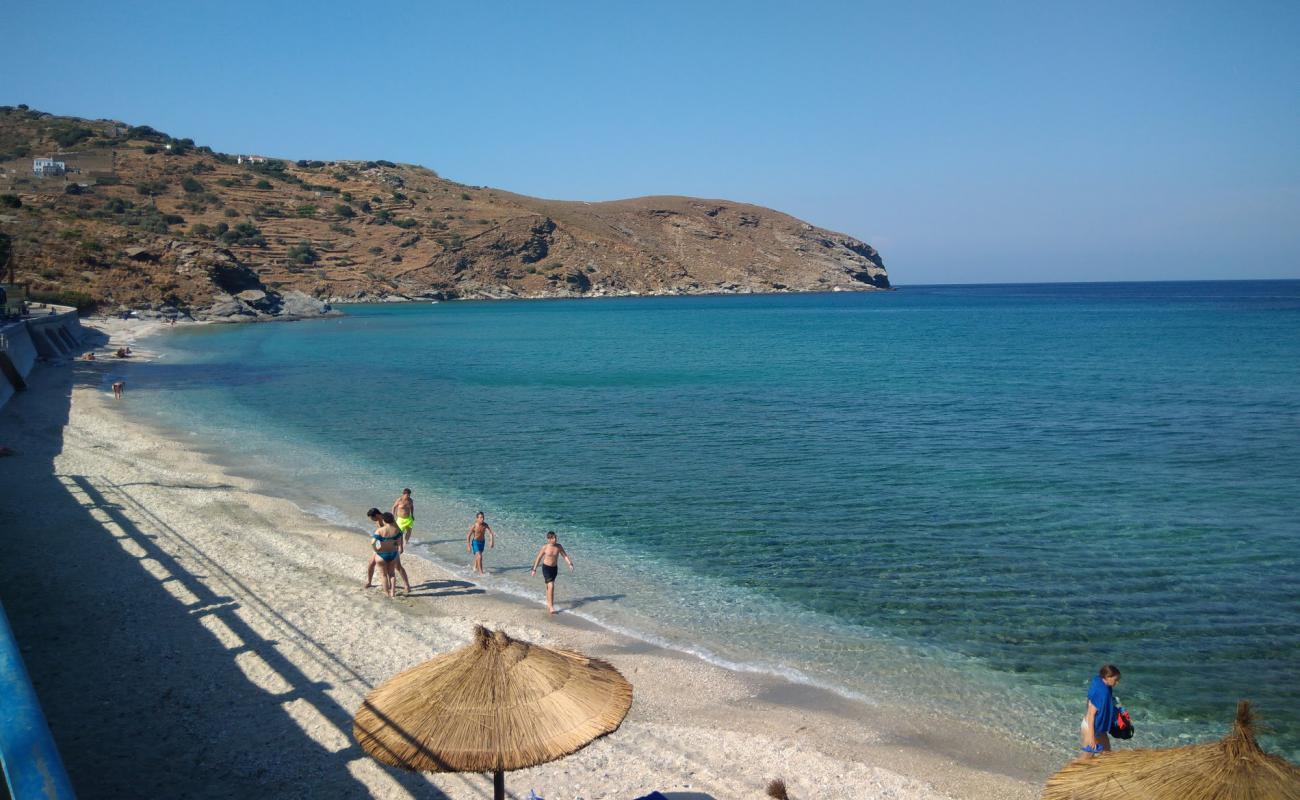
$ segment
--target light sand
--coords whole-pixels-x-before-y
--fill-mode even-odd
[[[350,717],[367,691],[394,673],[468,642],[476,622],[537,643],[579,650],[612,661],[636,687],[632,709],[619,731],[560,761],[507,775],[507,790],[522,798],[533,788],[546,799],[635,797],[656,789],[680,798],[761,798],[766,781],[783,776],[794,798],[1037,798],[1044,777],[1059,763],[1052,754],[999,740],[980,727],[919,713],[908,717],[774,678],[734,672],[612,632],[568,614],[549,618],[542,607],[465,582],[413,554],[403,558],[416,591],[393,600],[361,587],[370,547],[364,535],[305,516],[289,502],[255,493],[251,482],[228,474],[179,442],[123,418],[113,400],[106,387],[111,360],[38,368],[28,390],[0,411],[0,440],[20,453],[0,460],[0,592],[72,779],[81,797],[490,797],[490,782],[479,775],[410,775],[382,766],[365,755],[351,739]],[[95,324],[113,336],[108,351],[158,328],[156,324],[112,320]]]

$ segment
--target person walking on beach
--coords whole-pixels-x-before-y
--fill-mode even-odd
[[[472,553],[474,557],[473,570],[478,574],[486,574],[483,565],[483,554],[486,536],[486,543],[489,548],[495,548],[495,534],[485,520],[484,512],[478,511],[467,535],[467,552]]]
[[[1092,677],[1088,688],[1086,709],[1080,727],[1083,754],[1078,760],[1090,758],[1111,749],[1109,734],[1118,714],[1118,707],[1114,697],[1113,690],[1120,680],[1120,670],[1112,664],[1106,664],[1100,668],[1099,673]]]
[[[414,514],[414,507],[410,488],[404,488],[401,494],[393,504],[392,512],[396,519],[397,525],[404,535],[404,543],[409,544],[411,539]]]
[[[552,615],[556,613],[554,606],[554,585],[558,572],[558,559],[563,556],[571,572],[575,569],[572,560],[558,540],[555,531],[549,531],[546,535],[546,542],[541,548],[536,557],[530,574],[535,576],[540,562],[546,587],[546,597],[548,612]]]
[[[121,399],[124,391],[125,381],[119,380],[112,383],[112,391],[115,399]]]
[[[376,530],[372,535],[372,546],[375,552],[368,566],[366,588],[373,587],[373,575],[376,565],[381,566],[384,589],[390,598],[395,596],[396,582],[396,572],[400,570],[408,595],[411,590],[408,577],[400,562],[400,555],[402,548],[402,535],[391,513],[380,512],[377,508],[371,508],[366,515],[377,525]]]

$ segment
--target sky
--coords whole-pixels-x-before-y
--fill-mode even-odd
[[[524,2],[96,2],[9,3],[0,40],[0,102],[61,114],[145,124],[221,151],[298,159],[382,159],[426,165],[449,179],[544,197],[590,201],[663,194],[727,199],[767,206],[864,240],[880,250],[894,284],[1275,278],[1300,278],[1300,2],[815,2],[624,0]]]

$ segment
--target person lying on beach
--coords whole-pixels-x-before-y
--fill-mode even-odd
[[[546,542],[539,551],[535,560],[530,574],[535,576],[540,562],[546,587],[546,597],[548,612],[552,615],[556,613],[554,606],[554,584],[558,574],[558,559],[562,556],[567,563],[571,572],[575,569],[570,557],[558,541],[555,531],[549,531],[546,535]]]
[[[401,494],[393,504],[392,511],[399,529],[403,532],[405,543],[409,544],[412,533],[414,513],[414,506],[410,488],[404,488]]]
[[[372,536],[372,546],[375,552],[368,566],[366,588],[373,587],[373,574],[376,563],[381,567],[384,590],[389,597],[395,597],[396,581],[395,570],[400,553],[402,535],[394,523],[390,523],[384,516],[391,518],[391,514],[387,515],[372,507],[367,513],[367,517],[377,525],[376,529]],[[410,591],[409,578],[406,582],[408,595]]]
[[[474,555],[473,571],[479,574],[486,574],[483,565],[483,554],[485,539],[489,548],[495,548],[495,534],[485,520],[484,512],[478,511],[467,535],[467,551]]]
[[[1107,664],[1100,668],[1098,675],[1093,676],[1088,689],[1086,710],[1080,726],[1083,753],[1078,760],[1091,758],[1111,749],[1109,733],[1119,711],[1112,691],[1120,680],[1120,671],[1115,665]]]

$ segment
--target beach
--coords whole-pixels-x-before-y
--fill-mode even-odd
[[[612,631],[570,613],[548,618],[542,606],[493,589],[491,576],[475,584],[411,553],[403,558],[415,591],[392,600],[362,585],[370,549],[360,512],[356,527],[333,526],[216,465],[196,448],[125,418],[110,393],[105,382],[114,365],[101,361],[40,367],[29,388],[0,412],[0,440],[19,454],[0,461],[0,495],[7,554],[0,565],[0,591],[55,737],[79,794],[88,797],[170,796],[483,797],[491,784],[480,775],[409,775],[377,764],[351,738],[350,718],[367,691],[402,670],[470,642],[477,623],[547,646],[576,650],[612,662],[635,686],[633,707],[620,729],[566,759],[507,775],[507,790],[525,798],[531,788],[545,798],[631,798],[655,789],[681,797],[760,798],[768,781],[783,777],[793,798],[1034,798],[1061,756],[1002,737],[986,723],[862,702],[765,674],[737,672]],[[150,334],[157,324],[112,320],[90,322],[110,337],[109,349]],[[572,578],[565,569],[559,583],[561,601]]]

